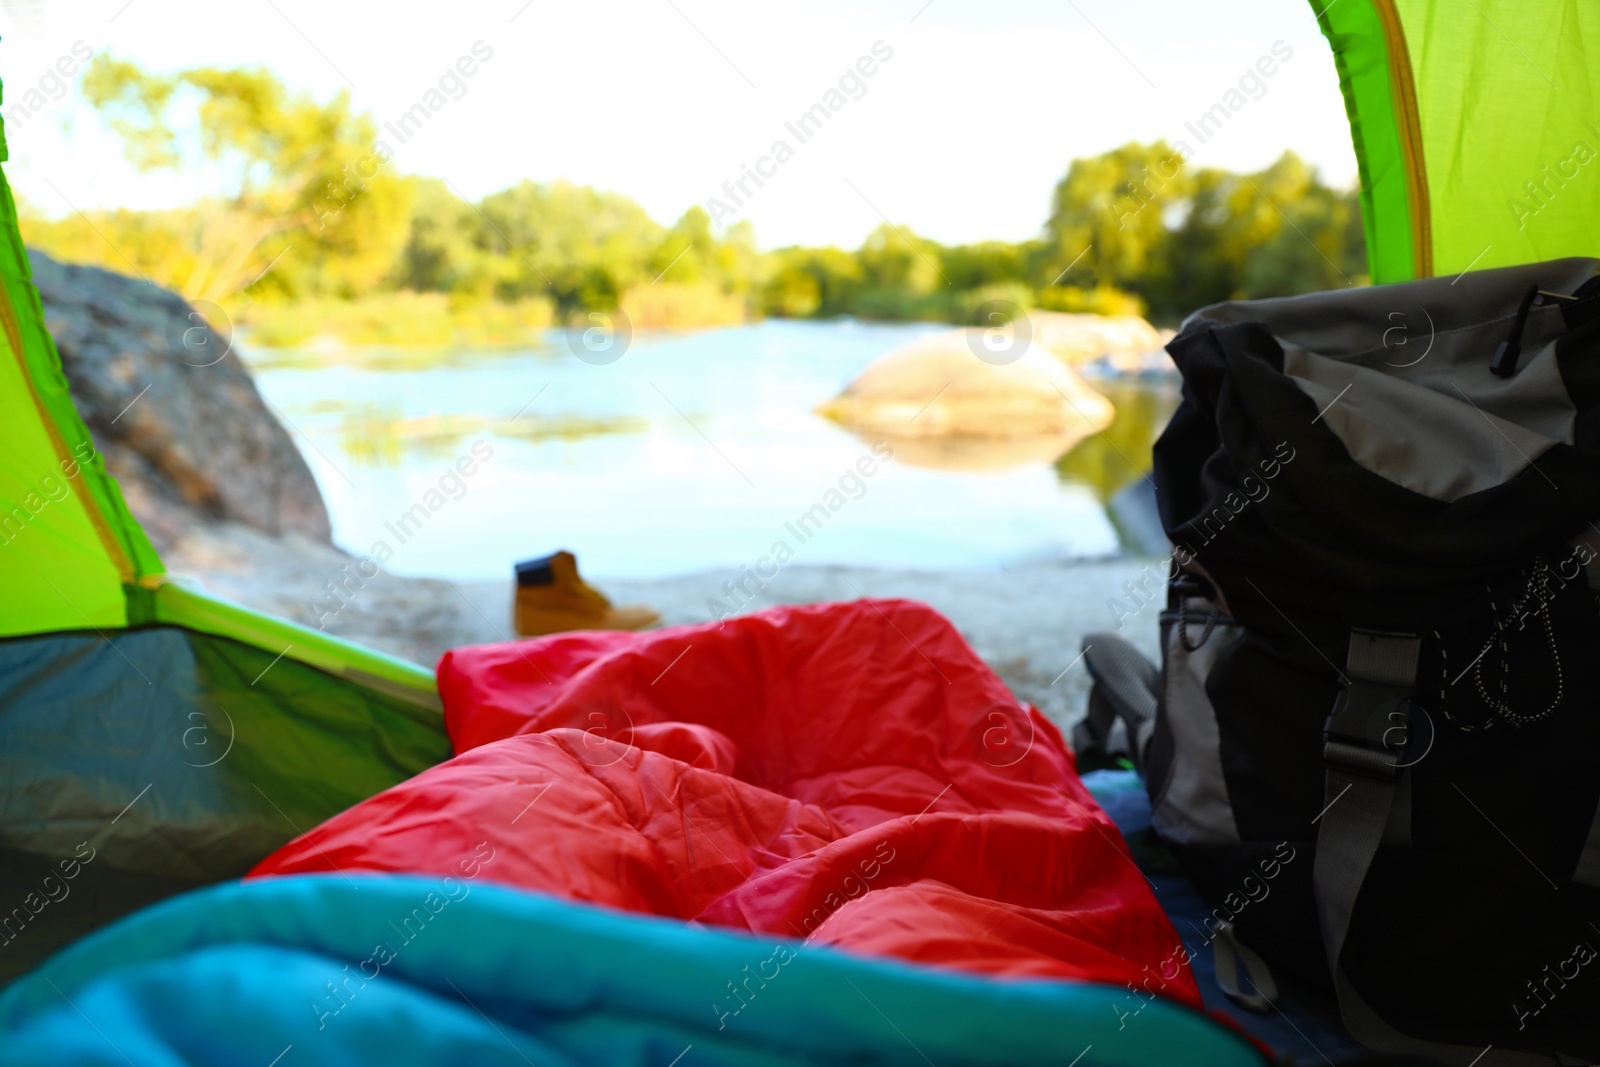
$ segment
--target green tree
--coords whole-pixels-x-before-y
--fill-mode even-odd
[[[760,255],[756,247],[752,225],[746,219],[733,224],[721,240],[715,235],[709,214],[696,204],[688,209],[663,235],[650,254],[648,266],[651,279],[682,285],[712,285],[724,293],[746,294],[751,290],[760,268]]]
[[[854,309],[862,278],[860,263],[853,254],[833,246],[819,248],[790,247],[777,250],[768,256],[768,270],[762,294],[762,308],[766,314],[788,317],[831,317],[848,314]]]
[[[988,241],[947,247],[885,222],[856,249],[790,247],[762,254],[748,221],[717,234],[705,209],[695,206],[664,227],[628,196],[563,182],[525,181],[469,204],[442,181],[394,174],[371,118],[353,111],[346,93],[324,101],[291,91],[266,71],[199,67],[161,76],[104,55],[86,69],[84,93],[122,139],[127,157],[142,169],[204,166],[222,176],[222,192],[187,207],[162,211],[118,211],[48,220],[25,211],[28,239],[66,258],[137,272],[190,295],[218,300],[240,290],[302,299],[306,329],[335,302],[387,289],[404,291],[387,304],[426,309],[442,322],[464,302],[499,301],[521,323],[624,305],[639,322],[668,327],[729,323],[753,312],[784,316],[989,321],[993,300],[1050,310],[1125,313],[1143,309],[1169,323],[1208,303],[1365,283],[1365,254],[1357,193],[1328,186],[1313,168],[1290,152],[1252,174],[1190,165],[1165,142],[1133,143],[1072,162],[1056,187],[1040,238],[1019,243]],[[499,309],[474,308],[487,322]]]
[[[1210,168],[1195,173],[1192,196],[1180,206],[1182,217],[1171,233],[1166,252],[1144,285],[1153,312],[1162,317],[1179,317],[1199,307],[1219,301],[1281,295],[1347,286],[1365,280],[1365,248],[1355,192],[1336,191],[1323,184],[1315,170],[1290,151],[1259,172],[1241,174]]]
[[[479,299],[491,296],[500,277],[506,272],[503,260],[485,254],[477,239],[484,223],[474,206],[457,195],[444,181],[431,178],[412,178],[414,194],[408,238],[392,269],[388,283],[393,287],[424,292],[432,291]]]
[[[130,63],[102,54],[85,69],[84,95],[122,138],[128,158],[140,169],[177,168],[204,159],[223,175],[224,192],[193,208],[182,276],[161,279],[189,296],[220,299],[248,285],[280,255],[286,262],[274,271],[274,284],[292,290],[297,284],[344,296],[372,290],[387,274],[407,235],[411,190],[388,166],[371,118],[353,111],[346,92],[325,102],[289,90],[271,73],[258,69],[193,68],[170,75],[151,74]]]
[[[693,284],[705,282],[721,282],[731,264],[724,262],[718,242],[712,231],[710,216],[701,206],[695,205],[686,211],[655,245],[648,258],[648,269],[652,278],[679,284]]]
[[[975,244],[952,246],[941,249],[940,258],[942,271],[953,289],[967,290],[1011,282],[1024,282],[1028,275],[1029,244],[1015,244],[999,241],[986,241]]]
[[[920,238],[908,229],[884,222],[870,234],[856,254],[862,282],[851,311],[868,318],[909,319],[921,317],[941,317],[945,312],[944,302],[950,286],[939,265],[940,247],[933,242]]]
[[[1055,190],[1045,232],[1048,254],[1039,262],[1044,271],[1034,279],[1038,285],[1111,286],[1136,288],[1160,258],[1167,235],[1168,209],[1189,197],[1191,178],[1183,157],[1162,140],[1151,144],[1131,143],[1098,156],[1074,160]]]
[[[535,295],[549,295],[564,315],[580,309],[602,309],[616,306],[619,295],[631,285],[655,277],[649,271],[652,253],[660,244],[663,229],[636,202],[625,196],[564,182],[540,183],[526,181],[482,199],[475,242],[482,251],[505,260],[506,270],[497,284],[498,295],[510,299]]]
[[[1251,256],[1245,271],[1243,289],[1253,297],[1281,296],[1369,283],[1365,239],[1357,192],[1333,190],[1317,182],[1295,201],[1281,205],[1285,225]]]
[[[1182,217],[1167,238],[1164,253],[1142,286],[1152,312],[1160,318],[1179,318],[1198,307],[1233,297],[1240,289],[1240,264],[1236,251],[1229,248],[1233,223],[1231,212],[1240,183],[1238,176],[1215,168],[1203,168],[1193,174],[1190,198],[1180,208]]]

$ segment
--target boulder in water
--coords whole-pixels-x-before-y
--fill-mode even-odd
[[[1130,315],[1118,316],[1061,313],[1035,310],[1028,313],[1034,343],[1043,345],[1063,361],[1074,367],[1102,361],[1109,369],[1122,373],[1136,373],[1172,366],[1162,350],[1174,334],[1169,330],[1158,330],[1142,317]]]
[[[1010,363],[981,359],[983,331],[956,330],[927,337],[879,358],[818,412],[864,437],[889,439],[903,462],[949,469],[991,469],[1052,459],[1110,423],[1115,412],[1110,402],[1035,341]]]

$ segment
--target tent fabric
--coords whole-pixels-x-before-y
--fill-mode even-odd
[[[0,427],[4,427],[5,448],[0,450],[0,635],[88,627],[120,627],[128,623],[123,584],[160,567],[153,550],[126,508],[72,405],[56,354],[43,322],[18,233],[8,187],[0,180],[0,340]]]
[[[83,485],[83,477],[69,478],[66,472],[82,470],[72,453],[62,456],[48,430],[50,424],[40,418],[27,373],[8,337],[0,330],[0,425],[7,427],[6,446],[0,453],[0,501],[6,509],[0,515],[0,563],[4,563],[4,596],[0,598],[0,632],[17,633],[36,627],[43,630],[125,626],[126,612],[121,569],[102,543],[93,508],[71,487]]]
[[[1083,786],[1058,732],[1034,709],[1020,705],[942,615],[914,601],[867,601],[774,609],[729,621],[639,634],[590,632],[450,651],[438,669],[456,758],[345,812],[263,861],[252,875],[384,871],[451,875],[466,857],[494,855],[487,879],[618,908],[996,975],[1092,980],[1200,1004],[1178,940],[1111,822]]]
[[[139,603],[136,614],[149,623],[178,625],[186,629],[247,644],[322,671],[361,688],[385,694],[434,713],[429,720],[442,731],[441,706],[432,672],[421,666],[332,635],[268,615],[184,585],[180,580],[164,580],[148,590],[142,587],[130,589],[130,598]]]
[[[271,650],[359,685],[436,710],[438,703],[431,674],[419,666],[183,587],[171,579],[109,473],[73,403],[57,351],[47,329],[18,226],[10,185],[0,173],[0,436],[0,637],[87,629],[103,634],[158,622],[173,623]],[[7,158],[0,126],[0,160]]]
[[[0,430],[5,448],[0,448],[0,637],[87,629],[101,633],[164,621],[259,646],[361,685],[437,709],[432,677],[421,667],[184,587],[172,580],[126,503],[74,407],[56,348],[47,330],[21,236],[10,186],[0,173]],[[7,158],[0,127],[0,160]]]
[[[1373,281],[1384,283],[1593,253],[1600,209],[1600,71],[1586,45],[1600,38],[1600,7],[1582,0],[1476,0],[1464,6],[1433,0],[1311,0],[1338,67],[1361,176],[1363,212]]]
[[[23,470],[25,477],[42,479],[47,473],[70,482],[81,477],[82,506],[107,559],[124,582],[161,572],[161,563],[140,526],[128,510],[118,488],[94,450],[89,433],[74,409],[54,343],[46,328],[42,308],[18,225],[15,202],[8,182],[0,172],[0,333],[8,350],[5,373],[9,379],[13,367],[22,373],[14,394],[10,380],[0,399],[19,418],[1,423],[9,437],[30,438],[42,433],[50,442],[57,470],[39,467]],[[8,516],[15,516],[16,488],[8,485],[0,491],[0,503]],[[9,158],[0,124],[0,162]],[[0,613],[0,634],[12,632]],[[51,515],[51,522],[71,523],[59,515]],[[26,484],[24,491],[36,491],[38,484]],[[73,562],[88,565],[86,556]]]
[[[337,874],[265,879],[212,888],[158,905],[78,943],[0,996],[0,1061],[15,1067],[204,1063],[345,1067],[358,1062],[410,1067],[450,1063],[553,1067],[773,1067],[849,1063],[896,1064],[1163,1067],[1179,1060],[1225,1067],[1265,1064],[1265,1058],[1235,1032],[1166,999],[1132,1000],[1128,991],[1090,983],[994,980],[852,956],[820,946],[709,929],[577,904],[491,884],[495,861],[452,879]],[[714,1008],[734,981],[750,983],[741,1011],[723,1015]]]
[[[251,645],[165,625],[107,634],[85,631],[0,640],[0,948],[0,985],[13,979],[70,941],[143,905],[195,887],[235,878],[304,829],[451,756],[440,714]]]
[[[6,444],[0,451],[0,636],[68,629],[121,627],[130,623],[123,586],[162,571],[161,563],[96,451],[88,431],[74,409],[56,349],[48,333],[18,227],[15,204],[8,182],[0,173],[0,421]],[[0,128],[0,161],[9,158]]]

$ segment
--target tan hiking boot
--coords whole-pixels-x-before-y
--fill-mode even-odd
[[[638,630],[659,622],[659,614],[642,604],[617,608],[602,594],[578,575],[575,558],[570,552],[560,551],[549,556],[520,562],[515,565],[517,583],[513,625],[520,636],[534,636],[574,630]]]

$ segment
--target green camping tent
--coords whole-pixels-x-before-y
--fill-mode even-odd
[[[153,900],[244,873],[256,861],[309,826],[451,755],[431,671],[211,596],[170,580],[99,456],[74,406],[29,273],[9,186],[0,179],[0,434],[0,649],[0,826],[0,891],[17,902],[36,889],[54,863],[86,841],[106,879],[103,891],[68,908],[0,915],[0,985],[84,932]]]
[[[1380,284],[1592,253],[1595,227],[1600,218],[1600,65],[1587,49],[1600,33],[1600,6],[1580,0],[1466,0],[1461,5],[1425,0],[1312,0],[1336,59],[1360,168],[1362,205],[1373,281]]]

